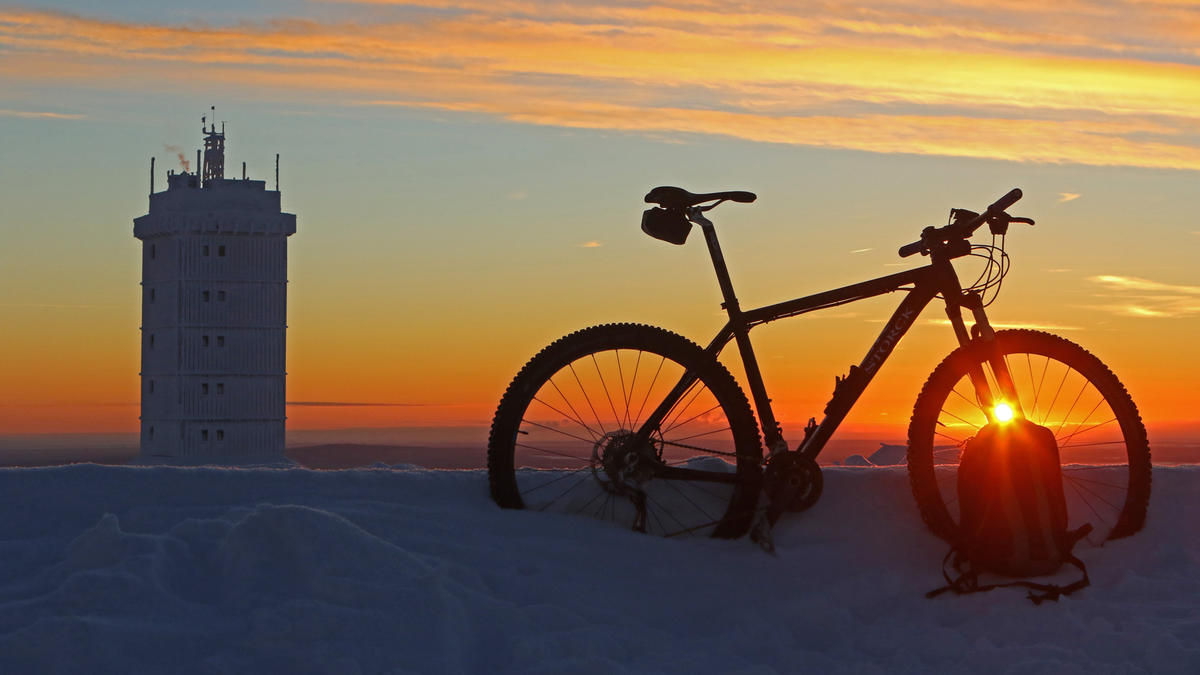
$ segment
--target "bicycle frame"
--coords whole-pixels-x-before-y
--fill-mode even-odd
[[[811,420],[796,451],[814,460],[862,394],[882,365],[928,304],[940,295],[946,305],[946,313],[959,344],[964,346],[973,338],[963,319],[962,308],[971,309],[974,319],[973,334],[990,340],[994,336],[978,294],[964,292],[951,260],[969,252],[969,246],[932,251],[929,265],[827,291],[745,311],[740,308],[717,238],[714,225],[697,210],[688,215],[703,231],[723,297],[722,307],[728,314],[728,320],[704,350],[715,359],[732,339],[737,345],[768,452],[772,455],[788,451],[781,427],[775,417],[749,336],[750,329],[758,325],[897,291],[907,291],[906,295],[860,363],[851,367],[847,376],[837,378],[834,394],[825,407],[823,420],[815,426]],[[697,378],[687,372],[637,432],[647,439]],[[1016,397],[1007,369],[1001,358],[991,362],[1001,395],[1016,403]],[[979,401],[988,412],[994,399],[982,369],[978,368],[970,374]],[[679,467],[662,466],[657,469],[664,477],[714,481],[712,474]]]

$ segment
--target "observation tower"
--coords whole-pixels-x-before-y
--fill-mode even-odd
[[[284,461],[285,425],[287,238],[296,231],[296,215],[281,211],[276,154],[275,190],[267,190],[265,181],[247,179],[243,162],[241,179],[225,178],[225,129],[202,117],[203,159],[198,149],[194,173],[180,154],[183,171],[167,171],[167,190],[154,192],[154,162],[152,158],[148,214],[134,219],[134,236],[142,241],[141,408],[140,462],[179,464],[258,464]]]

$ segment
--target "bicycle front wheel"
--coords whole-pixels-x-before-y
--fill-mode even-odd
[[[577,514],[619,523],[632,529],[664,536],[687,534],[720,537],[740,537],[750,526],[760,489],[762,450],[757,425],[745,396],[727,370],[695,344],[674,333],[645,325],[613,324],[584,329],[556,341],[533,358],[513,380],[498,407],[489,436],[488,467],[492,498],[502,507]],[[681,382],[690,381],[656,427],[639,436],[645,421]]]
[[[997,331],[994,346],[979,339],[952,352],[932,373],[916,401],[909,429],[908,467],[912,490],[925,523],[938,535],[953,542],[958,530],[957,468],[963,447],[988,421],[968,373],[980,368],[992,392],[1000,391],[989,357],[1001,354],[1019,398],[1019,408],[1028,419],[1053,431],[1058,442],[1071,529],[1090,522],[1094,529],[1087,541],[1095,545],[1138,532],[1144,524],[1151,485],[1150,453],[1146,433],[1136,406],[1120,381],[1099,359],[1072,342],[1050,334],[1029,330]]]

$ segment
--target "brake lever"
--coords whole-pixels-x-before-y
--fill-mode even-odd
[[[993,235],[1003,236],[1007,234],[1009,224],[1014,223],[1020,223],[1032,226],[1035,224],[1033,219],[1022,217],[1014,217],[1002,212],[993,216],[988,219],[989,228]]]

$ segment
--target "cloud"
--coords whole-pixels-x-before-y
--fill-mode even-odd
[[[873,248],[861,248],[863,249],[859,249],[851,250],[850,253],[853,254],[868,252],[874,250]]]
[[[1089,280],[1115,289],[1141,291],[1161,292],[1190,295],[1200,295],[1200,286],[1178,285],[1164,283],[1137,277],[1133,277],[1110,275],[1101,275],[1088,278]]]
[[[1090,3],[1071,1],[1035,7],[1013,0],[953,0],[953,10],[884,0],[850,3],[619,1],[584,3],[530,0],[358,0],[338,6],[335,21],[301,3],[273,20],[222,25],[201,22],[137,23],[26,9],[0,9],[0,84],[69,87],[239,88],[276,99],[326,102],[336,105],[391,105],[497,118],[523,124],[619,131],[670,142],[682,134],[720,135],[758,142],[1014,161],[1200,169],[1200,142],[1193,132],[1200,115],[1200,27],[1184,4]]]
[[[1107,299],[1105,304],[1090,307],[1128,317],[1171,318],[1200,315],[1200,286],[1170,284],[1137,277],[1110,275],[1091,276],[1088,280],[1104,287],[1111,293],[1101,296]]]
[[[1059,193],[1060,197],[1058,201],[1059,203],[1063,203],[1073,201],[1077,199],[1083,195],[1076,193],[1070,193],[1062,192],[1064,193]]]
[[[359,407],[363,406],[386,407],[424,407],[440,405],[435,403],[407,403],[385,402],[350,402],[328,401],[289,401],[285,404],[289,406],[312,407]]]
[[[60,113],[41,111],[26,111],[6,109],[0,109],[0,116],[34,119],[76,120],[85,119],[85,115],[70,113]]]
[[[581,243],[576,245],[577,247],[588,248],[598,248],[603,246],[603,242],[595,241],[594,240]]]
[[[995,322],[989,321],[993,329],[1022,329],[1046,331],[1054,331],[1065,332],[1082,330],[1081,327],[1069,325],[1049,323],[1027,322]],[[931,319],[926,322],[930,324],[946,326],[952,325],[948,319]]]

